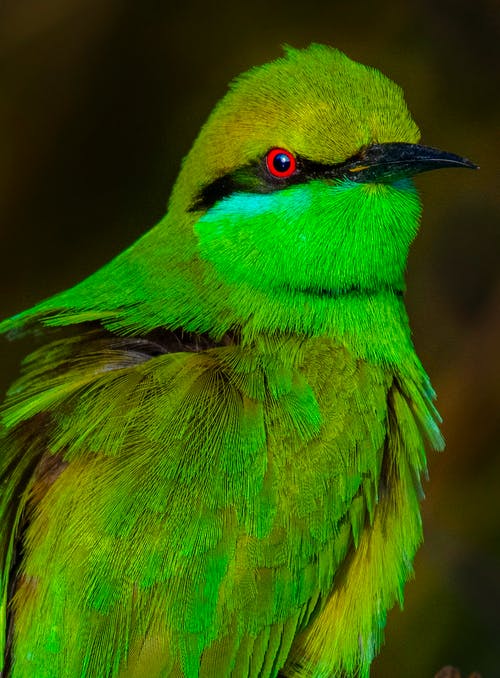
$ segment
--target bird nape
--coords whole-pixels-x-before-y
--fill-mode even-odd
[[[0,330],[14,336],[34,328],[72,328],[62,333],[47,332],[47,344],[28,356],[3,405],[0,435],[0,660],[4,678],[272,678],[366,677],[382,641],[387,611],[401,599],[422,534],[419,503],[426,466],[425,446],[442,448],[432,387],[412,345],[403,298],[407,250],[418,229],[420,204],[411,176],[435,168],[475,166],[464,158],[418,144],[419,132],[407,109],[400,88],[376,70],[354,62],[338,50],[314,44],[305,50],[286,49],[285,56],[238,77],[212,112],[182,166],[164,218],[132,246],[83,282],[0,324]]]

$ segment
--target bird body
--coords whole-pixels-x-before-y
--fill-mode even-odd
[[[0,324],[0,330],[15,333],[37,325],[72,328],[70,336],[57,337],[28,357],[3,406],[0,469],[1,628],[5,676],[12,678],[121,678],[160,677],[212,678],[366,676],[381,643],[387,610],[401,598],[422,533],[419,509],[420,479],[426,468],[425,438],[434,449],[442,446],[430,383],[414,351],[403,301],[404,271],[409,245],[417,231],[421,205],[409,176],[438,165],[472,166],[466,160],[417,145],[418,133],[397,87],[378,72],[353,62],[337,50],[315,45],[306,50],[288,50],[286,56],[241,77],[215,109],[185,161],[164,219],[129,249],[80,284]]]

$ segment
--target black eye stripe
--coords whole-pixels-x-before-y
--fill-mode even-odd
[[[222,199],[236,192],[263,193],[268,193],[284,189],[290,186],[318,179],[329,179],[342,178],[349,175],[345,168],[360,157],[361,151],[341,163],[329,165],[316,162],[298,155],[294,156],[295,166],[293,173],[283,176],[272,174],[269,170],[267,162],[269,152],[261,159],[237,169],[230,173],[220,176],[202,188],[197,195],[188,211],[206,211]]]
[[[235,182],[231,174],[226,174],[216,179],[212,182],[204,187],[198,194],[195,200],[189,209],[191,211],[207,210],[225,197],[233,193],[244,189]]]

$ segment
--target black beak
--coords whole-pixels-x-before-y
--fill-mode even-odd
[[[356,182],[367,183],[391,183],[403,178],[410,177],[422,172],[438,169],[458,167],[474,169],[479,167],[467,159],[435,148],[414,144],[394,142],[394,143],[375,144],[365,148],[355,157],[342,164],[343,175]]]

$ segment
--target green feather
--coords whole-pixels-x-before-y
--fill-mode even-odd
[[[0,330],[15,335],[34,326],[71,327],[73,335],[51,341],[24,360],[22,374],[9,390],[2,413],[0,440],[0,659],[9,678],[277,678],[365,677],[381,644],[387,611],[402,597],[422,535],[419,503],[426,466],[425,445],[442,448],[432,388],[412,345],[403,298],[406,255],[418,228],[421,204],[409,177],[369,181],[323,174],[375,144],[416,144],[419,133],[407,110],[399,88],[375,70],[353,62],[336,50],[315,44],[306,50],[287,49],[284,57],[241,76],[211,114],[184,163],[164,219],[124,253],[83,282],[0,324]],[[278,146],[297,156],[302,174],[286,185],[266,174],[265,154]]]

